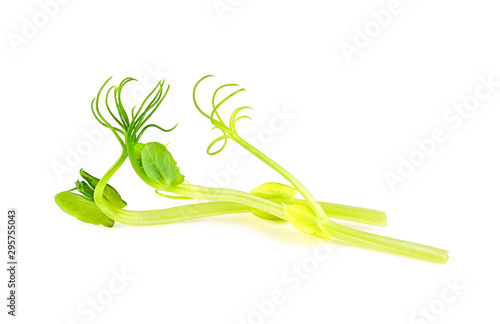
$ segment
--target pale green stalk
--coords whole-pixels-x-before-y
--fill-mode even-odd
[[[221,201],[198,203],[164,209],[140,211],[133,211],[115,207],[103,197],[103,190],[110,179],[124,162],[128,156],[126,152],[123,152],[119,159],[107,173],[103,177],[96,187],[94,198],[97,205],[107,216],[117,222],[128,225],[136,225],[140,226],[164,224],[193,219],[229,214],[233,214],[253,212],[259,210],[243,204]],[[352,215],[343,215],[343,210],[346,206],[328,203],[321,203],[326,209],[328,214],[336,218],[373,225],[382,226],[386,226],[385,214],[381,212],[367,209],[358,208],[360,213]],[[306,203],[302,200],[296,199],[297,202]]]

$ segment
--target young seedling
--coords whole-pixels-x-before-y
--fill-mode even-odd
[[[101,180],[91,181],[81,174],[87,182],[78,182],[76,188],[83,196],[70,196],[66,193],[57,194],[56,201],[64,211],[84,221],[110,226],[112,221],[133,225],[147,225],[160,224],[189,219],[233,213],[250,212],[259,217],[271,220],[286,220],[302,232],[325,239],[336,238],[361,245],[411,256],[436,262],[445,263],[448,258],[446,251],[432,247],[389,238],[353,229],[333,222],[329,217],[334,217],[385,226],[385,214],[381,212],[353,207],[318,202],[300,182],[290,173],[240,137],[235,128],[236,121],[249,116],[237,116],[239,112],[248,107],[237,108],[232,114],[228,124],[225,124],[217,110],[225,101],[244,89],[237,90],[215,105],[216,94],[223,88],[237,85],[229,84],[218,88],[214,93],[212,100],[212,110],[209,116],[200,109],[195,98],[196,88],[207,76],[198,81],[193,91],[193,97],[196,107],[214,126],[222,131],[223,135],[211,143],[206,151],[210,154],[218,154],[225,146],[229,138],[252,153],[287,179],[293,187],[276,183],[266,183],[247,193],[239,190],[198,186],[187,183],[171,154],[164,145],[156,142],[143,144],[139,142],[147,128],[156,128],[167,133],[176,127],[164,129],[156,125],[147,123],[163,101],[170,87],[164,87],[164,81],[160,81],[139,107],[133,107],[129,115],[121,102],[121,93],[124,86],[135,79],[128,78],[107,90],[105,97],[105,104],[108,112],[115,122],[113,126],[103,115],[99,107],[101,97],[109,79],[102,86],[92,104],[92,112],[100,124],[110,129],[119,142],[123,150],[119,159],[106,173]],[[171,198],[212,200],[212,202],[193,204],[160,210],[140,211],[130,211],[123,209],[124,205],[112,197],[108,182],[128,157],[138,176],[159,194]],[[77,205],[83,209],[88,208],[84,217],[70,208],[71,201],[80,202],[85,198],[85,204]],[[224,139],[223,147],[215,152],[209,152],[213,145]],[[116,116],[110,108],[109,98],[112,92],[117,113]],[[298,191],[306,200],[293,198]],[[88,214],[96,214],[95,220],[89,221]],[[161,192],[171,193],[176,196],[168,195]],[[103,218],[102,213],[110,219]]]

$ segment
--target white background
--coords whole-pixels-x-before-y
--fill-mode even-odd
[[[401,1],[383,28],[370,13],[393,8],[389,1],[117,1],[66,1],[47,20],[38,1],[23,1],[3,1],[0,10],[1,37],[2,159],[1,166],[2,260],[6,254],[6,210],[14,206],[19,212],[19,317],[11,319],[2,305],[2,323],[97,323],[432,323],[499,322],[499,180],[499,86],[458,124],[443,117],[455,105],[471,99],[482,78],[500,82],[499,5],[494,1]],[[326,260],[310,263],[321,242],[286,225],[270,223],[250,215],[231,215],[149,228],[118,225],[111,229],[81,223],[58,209],[52,196],[72,187],[80,167],[100,177],[118,157],[120,148],[111,134],[99,126],[90,113],[90,102],[103,82],[112,75],[116,82],[127,76],[137,77],[148,90],[154,78],[165,77],[172,90],[153,120],[166,128],[180,123],[173,133],[148,132],[147,139],[167,143],[188,181],[203,185],[225,180],[227,186],[247,191],[265,181],[283,181],[271,169],[241,153],[233,142],[220,155],[209,157],[204,150],[215,136],[208,122],[193,107],[191,93],[194,83],[207,73],[218,76],[205,85],[211,90],[222,83],[237,82],[249,90],[237,99],[253,107],[251,122],[242,121],[239,129],[244,138],[256,138],[265,152],[297,176],[318,199],[387,211],[388,228],[355,227],[450,250],[450,260],[445,266],[355,247],[337,241],[325,244],[332,248]],[[111,181],[134,210],[164,208],[176,204],[155,195],[126,164]],[[398,173],[399,157],[407,159],[419,149],[414,141],[428,139],[438,127],[447,137],[392,191],[385,177],[387,172]],[[93,318],[88,312],[87,298],[106,295],[115,270],[133,277]],[[87,140],[83,132],[101,132],[102,140],[66,172],[58,177],[53,165],[66,164],[69,153]],[[341,51],[367,27],[373,28],[368,40],[348,57]],[[265,303],[276,288],[284,294],[282,303],[263,315],[255,304]],[[286,127],[270,132],[271,122],[288,111]],[[294,265],[311,272],[303,280],[289,273]],[[236,160],[238,171],[228,179],[223,175]],[[1,296],[6,296],[6,271],[2,271]],[[282,280],[293,276],[300,287]],[[213,3],[231,8],[221,13]],[[447,287],[455,282],[461,287],[454,292]],[[427,319],[418,314],[420,308],[429,312]],[[28,28],[34,18],[40,27]]]

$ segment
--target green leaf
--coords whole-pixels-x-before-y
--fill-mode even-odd
[[[117,190],[111,186],[112,185],[107,184],[103,192],[104,197],[114,205],[119,208],[124,208],[127,204],[121,197]],[[100,180],[81,169],[80,171],[80,175],[89,183],[92,188],[94,190]]]
[[[77,190],[87,198],[92,201],[94,201],[93,197],[94,193],[94,190],[87,182],[78,180],[75,183]]]
[[[165,184],[169,186],[175,186],[180,184],[184,181],[184,177],[180,172],[176,162],[165,146],[156,142],[152,142],[146,144],[141,151],[141,158],[143,167],[146,174],[152,181]]]
[[[287,185],[282,184],[273,182],[269,182],[261,185],[257,187],[250,191],[250,193],[266,199],[290,199],[294,197],[298,190],[294,188]]]
[[[84,197],[80,195],[66,191],[58,194],[55,197],[56,204],[66,213],[74,217],[83,222],[98,225],[102,225],[108,227],[113,227],[114,221],[103,213],[95,203]]]
[[[250,193],[263,198],[273,200],[274,202],[281,203],[292,204],[292,198],[296,195],[297,191],[295,188],[283,184],[271,182],[267,182],[257,187],[250,191]],[[284,221],[284,220],[271,214],[261,211],[256,211],[251,213],[258,217],[269,220],[276,221]]]
[[[331,235],[325,230],[321,224],[321,218],[317,216],[311,208],[307,206],[300,205],[294,204],[290,205],[284,204],[285,215],[287,219],[294,227],[303,232],[307,234],[326,239],[330,239]]]

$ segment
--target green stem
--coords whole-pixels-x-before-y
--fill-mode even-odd
[[[134,211],[121,209],[112,214],[107,216],[120,223],[127,225],[144,226],[166,224],[182,221],[221,215],[230,214],[243,213],[248,211],[248,207],[240,204],[212,202],[191,204],[164,209],[141,211]]]
[[[325,212],[329,218],[333,218],[355,222],[371,225],[378,226],[387,226],[387,220],[386,215],[384,212],[376,210],[364,208],[349,206],[339,204],[324,202],[319,202],[320,206]],[[303,200],[294,198],[292,202],[295,204],[301,204],[305,206],[309,206],[307,202]]]
[[[391,238],[370,233],[350,228],[333,222],[329,220],[325,225],[330,234],[335,238],[349,242],[358,244],[365,247],[369,247],[431,261],[445,264],[448,259],[447,251],[440,249],[416,243],[409,242]],[[255,196],[247,200],[246,193],[237,191],[237,190],[208,188],[190,185],[179,185],[179,186],[167,188],[160,188],[162,190],[199,199],[207,199],[234,202],[247,205],[257,209],[274,215],[279,218],[286,219],[284,209],[278,204],[264,199],[264,201]]]
[[[174,187],[162,186],[158,189],[181,195],[203,200],[210,200],[223,201],[242,204],[274,215],[286,221],[286,215],[285,217],[283,206],[266,199],[241,191],[232,189],[212,188],[188,184],[182,184]]]
[[[126,225],[143,226],[167,224],[182,221],[221,215],[248,213],[258,211],[258,209],[249,207],[245,205],[236,203],[219,201],[201,203],[197,203],[157,210],[135,211],[116,208],[104,199],[99,202],[99,206],[107,216],[115,221]],[[332,217],[345,220],[372,225],[381,226],[386,226],[385,218],[374,219],[369,217],[363,218],[365,216],[357,217],[345,216],[340,214],[332,213]],[[327,205],[330,203],[323,203]]]
[[[330,229],[333,236],[338,239],[367,247],[376,248],[376,249],[400,254],[421,259],[444,264],[449,259],[448,251],[425,245],[387,237],[354,229],[332,222],[325,226]]]
[[[108,201],[105,198],[103,194],[106,186],[110,179],[116,172],[126,160],[128,156],[127,151],[123,150],[119,158],[115,163],[105,174],[100,180],[97,185],[94,191],[94,200],[98,207],[109,217],[113,219],[111,216],[117,213],[120,209],[116,207]]]

